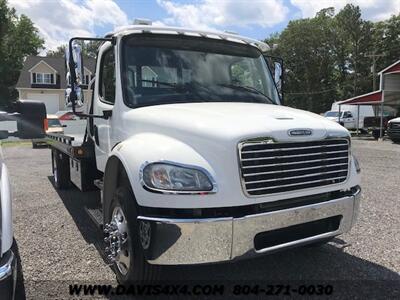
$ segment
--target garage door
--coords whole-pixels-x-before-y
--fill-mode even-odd
[[[28,93],[27,96],[27,100],[36,100],[41,101],[46,104],[46,109],[48,114],[53,114],[59,111],[59,95],[57,94],[42,94]]]

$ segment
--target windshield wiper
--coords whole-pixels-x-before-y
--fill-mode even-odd
[[[263,96],[268,99],[269,102],[271,102],[271,104],[276,104],[271,97],[267,95],[255,88],[250,86],[246,86],[231,84],[217,84],[220,86],[231,88],[231,89],[242,90],[252,93],[257,94]]]
[[[205,101],[204,97],[199,93],[198,88],[202,89],[209,93],[210,93],[210,89],[206,86],[197,82],[191,81],[193,82],[189,82],[182,84],[172,83],[168,82],[153,80],[147,80],[143,79],[140,81],[145,82],[149,82],[151,83],[163,85],[171,87],[175,90],[179,91],[183,91],[190,92],[194,94],[198,97],[201,99],[199,100]]]
[[[176,89],[180,89],[185,86],[181,85],[176,84],[178,83],[162,82],[164,81],[150,80],[142,79],[139,81],[143,82],[147,82],[159,85],[163,85],[172,87]]]

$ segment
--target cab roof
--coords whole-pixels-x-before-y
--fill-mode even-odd
[[[262,52],[267,52],[270,48],[267,44],[261,41],[254,39],[227,32],[207,30],[196,30],[187,28],[179,27],[156,26],[152,25],[130,25],[116,28],[115,31],[108,33],[105,37],[115,37],[122,36],[130,34],[145,34],[152,33],[156,34],[177,35],[181,35],[208,38],[210,39],[225,40],[242,44],[247,44],[258,48]]]

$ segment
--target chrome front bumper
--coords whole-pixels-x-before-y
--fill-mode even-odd
[[[231,217],[223,218],[191,219],[174,219],[139,216],[137,220],[151,222],[151,247],[145,251],[145,255],[149,263],[165,265],[211,263],[249,257],[260,254],[336,236],[350,230],[357,217],[359,208],[361,190],[357,189],[353,195],[315,204],[235,218]],[[255,248],[255,237],[258,233],[269,232],[275,230],[324,219],[339,216],[340,222],[337,229],[302,238],[289,241],[260,249]]]

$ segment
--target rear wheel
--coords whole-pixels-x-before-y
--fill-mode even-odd
[[[137,211],[134,198],[130,189],[125,187],[119,187],[116,191],[107,218],[107,224],[105,228],[107,248],[109,254],[108,258],[113,262],[113,268],[119,283],[124,284],[136,281],[150,281],[157,280],[160,275],[160,266],[150,265],[145,259],[143,247],[148,247],[151,242],[151,226],[143,226],[137,219]],[[139,238],[139,232],[145,231],[141,235],[147,238]]]
[[[70,178],[69,159],[66,155],[56,150],[52,150],[52,165],[54,181],[54,184],[57,189],[65,189],[69,187],[70,185]]]

